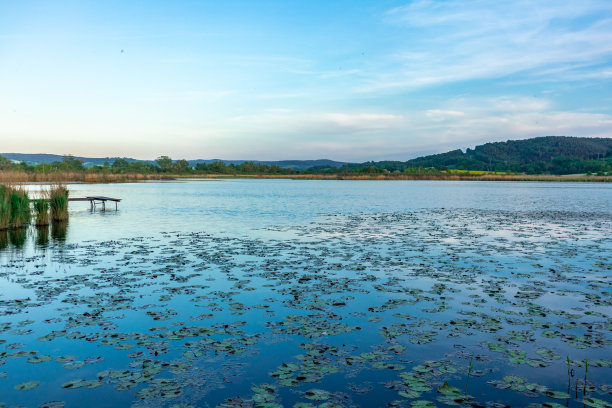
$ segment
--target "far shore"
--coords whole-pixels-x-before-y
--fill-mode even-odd
[[[352,174],[348,173],[330,174],[158,174],[109,174],[78,172],[37,173],[11,172],[0,172],[0,183],[63,182],[79,182],[92,184],[171,180],[191,178],[236,179],[279,179],[314,180],[436,180],[465,181],[498,181],[565,182],[612,182],[612,176],[580,175],[539,175],[517,174],[426,174]]]

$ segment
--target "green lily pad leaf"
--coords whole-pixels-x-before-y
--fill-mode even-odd
[[[68,355],[66,356],[60,356],[55,359],[56,362],[61,363],[65,363],[76,360],[76,356],[72,355]]]
[[[444,384],[438,387],[438,392],[447,396],[453,397],[460,396],[462,395],[462,391],[455,387],[450,385],[445,381]]]
[[[254,393],[258,394],[269,393],[273,393],[277,390],[276,389],[273,385],[267,384],[261,384],[257,386],[252,386],[251,389]]]
[[[87,382],[87,380],[81,379],[75,379],[66,382],[62,384],[62,387],[68,389],[76,389],[85,386]]]
[[[39,406],[38,408],[61,408],[65,407],[65,402],[63,401],[49,401],[51,402],[47,402],[40,405]]]
[[[33,356],[27,359],[27,362],[30,363],[35,364],[47,362],[53,360],[52,356],[48,355],[36,355],[38,356]]]
[[[39,386],[41,382],[35,381],[27,381],[29,382],[24,382],[16,385],[14,388],[15,390],[24,391],[30,390],[35,388]]]
[[[434,403],[430,401],[424,400],[417,400],[411,402],[411,408],[434,408],[436,407]]]
[[[560,391],[558,391],[550,390],[546,392],[546,395],[551,398],[558,399],[569,399],[570,397],[571,396],[567,393]]]
[[[590,407],[597,408],[612,408],[612,403],[602,400],[595,398],[590,398],[592,397],[582,400],[583,404]]]
[[[403,390],[405,391],[400,391],[398,394],[403,397],[408,399],[412,399],[417,398],[421,395],[421,393],[413,390]]]
[[[71,362],[70,362],[63,364],[63,367],[67,369],[79,369],[81,368],[86,364],[82,361],[73,361]]]
[[[323,401],[329,399],[331,394],[327,391],[319,389],[312,389],[305,392],[305,397],[311,400],[319,401]]]

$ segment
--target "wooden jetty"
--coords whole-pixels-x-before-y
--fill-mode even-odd
[[[121,199],[108,197],[104,196],[90,196],[82,198],[69,198],[69,201],[90,201],[91,210],[95,210],[97,202],[102,204],[102,210],[105,211],[106,209],[106,201],[115,202],[115,210],[117,210],[117,203],[121,201]]]

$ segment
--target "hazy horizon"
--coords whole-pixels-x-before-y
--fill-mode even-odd
[[[339,161],[398,160],[491,142],[551,135],[610,137],[612,130],[612,2],[600,0],[557,2],[500,1],[488,4],[478,1],[398,1],[268,2],[229,1],[224,3],[191,1],[132,3],[117,2],[40,1],[4,2],[0,4],[0,136],[4,152],[70,154],[88,157],[130,157],[147,160],[163,155],[189,159],[222,158],[274,160],[326,158]]]

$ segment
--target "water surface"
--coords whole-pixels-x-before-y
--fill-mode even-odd
[[[96,406],[224,406],[228,407],[391,406],[604,406],[612,400],[611,289],[612,186],[602,184],[409,181],[191,180],[184,181],[107,185],[70,185],[71,197],[102,195],[123,198],[118,211],[90,212],[88,203],[71,203],[70,222],[43,230],[0,234],[0,406]]]

